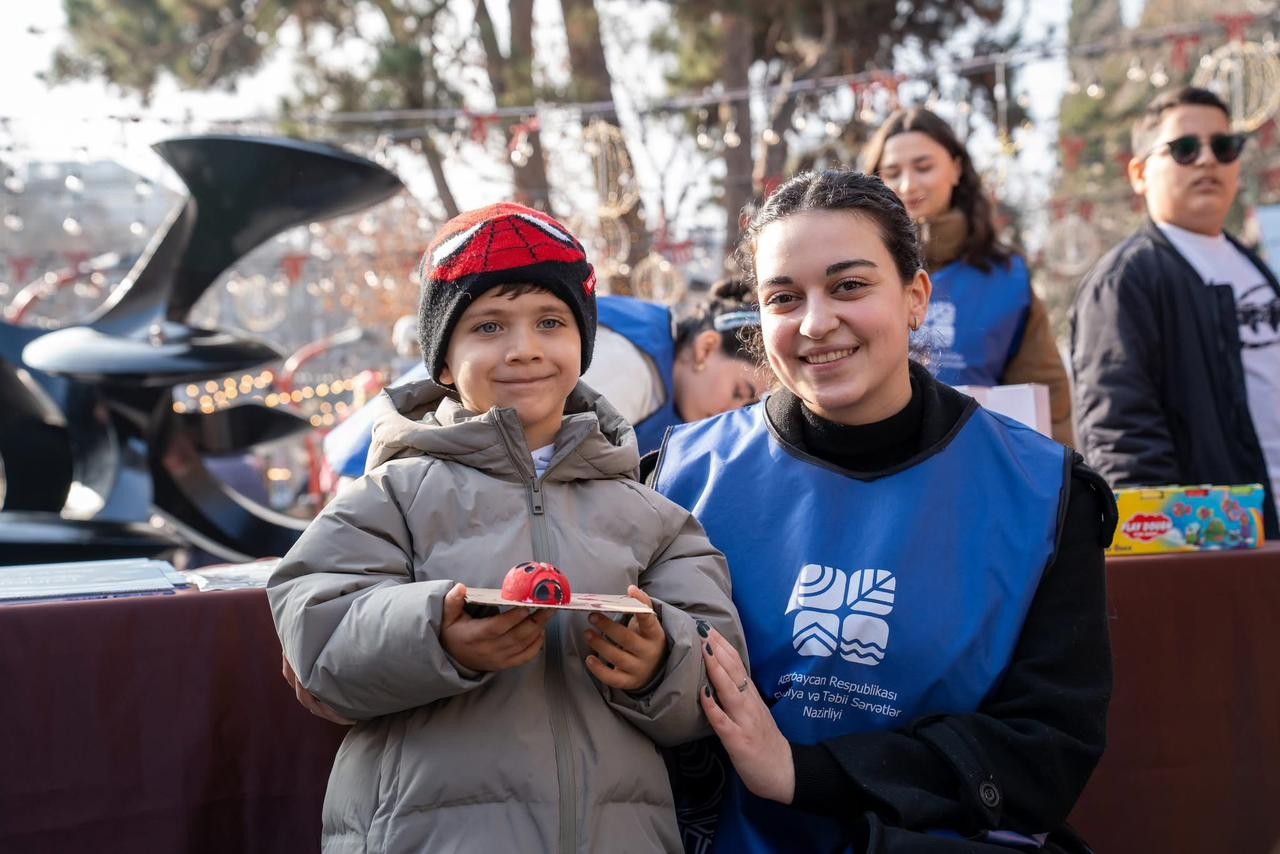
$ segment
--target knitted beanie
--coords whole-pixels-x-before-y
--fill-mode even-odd
[[[418,270],[422,284],[418,329],[423,358],[433,380],[439,383],[451,335],[457,322],[470,303],[487,291],[503,284],[534,284],[545,288],[571,307],[581,336],[581,371],[586,372],[592,358],[597,320],[595,295],[596,277],[580,243],[557,221],[545,213],[514,203],[501,203],[462,214],[445,223],[427,248]]]

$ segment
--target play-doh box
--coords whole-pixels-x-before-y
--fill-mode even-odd
[[[1254,548],[1260,547],[1264,539],[1262,513],[1265,491],[1259,483],[1240,486],[1176,486],[1119,488],[1115,490],[1119,513],[1119,520],[1112,545],[1107,551],[1107,555],[1128,555]]]

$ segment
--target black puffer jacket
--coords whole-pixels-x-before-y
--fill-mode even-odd
[[[1076,439],[1089,464],[1115,486],[1261,483],[1268,488],[1264,506],[1266,536],[1280,536],[1266,464],[1248,406],[1233,292],[1229,285],[1207,285],[1149,218],[1142,228],[1104,256],[1084,279],[1076,296],[1071,319],[1071,359],[1075,375]],[[1260,271],[1279,296],[1280,284],[1258,257],[1227,235]]]

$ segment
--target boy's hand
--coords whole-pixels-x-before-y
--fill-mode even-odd
[[[667,637],[655,614],[638,614],[630,625],[623,625],[598,614],[592,614],[588,619],[597,631],[587,630],[586,641],[596,653],[585,660],[588,670],[601,682],[611,687],[631,691],[642,689],[652,681],[662,666],[667,649]],[[630,597],[652,607],[651,598],[633,584],[627,590]]]
[[[282,674],[289,685],[294,691],[298,702],[312,714],[325,720],[342,725],[353,725],[355,721],[344,717],[303,688],[287,658],[282,655]]]
[[[445,596],[440,637],[445,651],[458,663],[471,670],[483,672],[494,672],[523,665],[537,656],[543,648],[545,626],[554,615],[554,609],[538,609],[531,614],[519,607],[493,617],[473,618],[464,612],[466,588],[459,582]]]

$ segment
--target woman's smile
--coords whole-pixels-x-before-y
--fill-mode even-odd
[[[855,346],[854,347],[832,350],[827,350],[800,355],[801,360],[812,366],[822,366],[831,365],[845,360],[859,351],[861,347]]]

